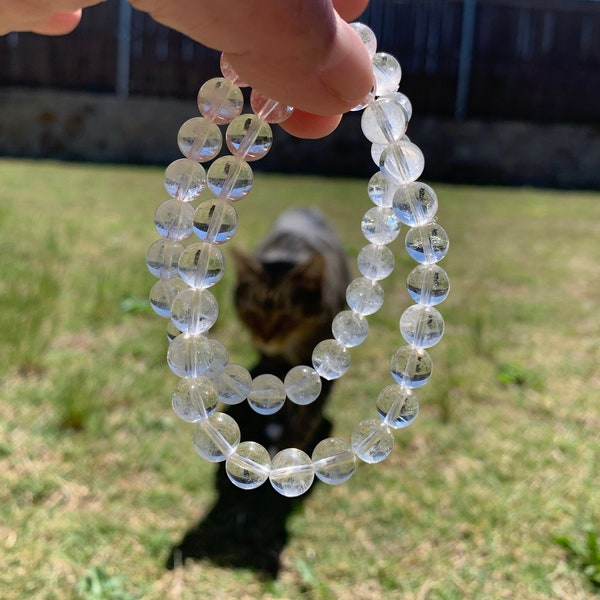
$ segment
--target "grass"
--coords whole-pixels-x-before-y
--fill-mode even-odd
[[[143,266],[146,247],[157,237],[150,223],[155,206],[164,198],[158,169],[2,160],[0,164],[0,335],[0,589],[3,600],[93,598],[436,599],[591,599],[597,589],[584,571],[598,555],[573,560],[574,549],[588,531],[600,533],[600,364],[598,301],[600,294],[600,194],[437,185],[441,222],[451,235],[451,250],[443,264],[454,284],[449,300],[440,307],[447,323],[447,335],[432,351],[435,376],[421,394],[422,411],[416,423],[397,436],[394,454],[382,465],[362,466],[350,482],[342,487],[319,485],[290,521],[291,539],[284,552],[282,573],[276,581],[261,580],[250,570],[227,570],[201,560],[167,572],[163,565],[170,550],[212,504],[212,468],[193,455],[190,427],[170,413],[170,396],[174,381],[165,364],[165,322],[149,311],[145,299],[153,280]],[[251,247],[270,225],[264,217],[297,202],[321,205],[340,230],[354,255],[363,244],[357,224],[368,205],[364,182],[260,175],[251,197],[238,204],[242,228],[232,243]],[[403,287],[410,260],[401,257],[395,278],[385,282],[387,307],[372,319],[370,340],[353,352],[353,366],[334,392],[329,409],[338,435],[347,437],[355,421],[372,415],[377,390],[389,382],[388,355],[399,342],[397,319],[408,299]],[[230,273],[218,290],[222,309],[215,335],[230,341],[232,360],[250,363],[251,349],[232,316]]]

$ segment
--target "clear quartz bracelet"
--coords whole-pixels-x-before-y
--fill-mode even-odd
[[[223,56],[220,64],[223,76],[205,82],[198,93],[199,116],[186,121],[178,132],[178,145],[184,157],[171,163],[165,171],[165,187],[171,198],[162,203],[155,212],[155,226],[161,238],[149,247],[146,262],[151,273],[158,278],[149,295],[155,313],[169,319],[167,363],[179,380],[172,397],[172,408],[179,418],[195,425],[193,441],[196,452],[208,462],[226,462],[226,472],[232,483],[243,489],[254,489],[269,480],[275,490],[288,498],[301,495],[311,487],[315,477],[331,485],[346,482],[356,470],[357,458],[367,463],[379,463],[391,453],[394,442],[393,431],[410,425],[417,417],[419,406],[415,390],[428,382],[433,366],[427,350],[442,338],[445,322],[435,306],[448,297],[449,277],[437,263],[447,254],[449,242],[446,232],[436,221],[438,202],[434,189],[418,180],[424,168],[424,154],[404,135],[413,110],[409,99],[398,91],[402,67],[392,55],[376,51],[376,35],[362,23],[352,25],[372,56],[375,90],[365,101],[361,121],[362,132],[372,144],[371,156],[380,169],[368,182],[368,196],[374,205],[362,216],[361,229],[368,244],[361,249],[356,260],[360,276],[352,281],[346,290],[347,307],[332,320],[332,338],[318,343],[314,350],[311,365],[294,366],[283,380],[269,373],[252,378],[247,368],[229,362],[226,348],[217,340],[206,336],[218,317],[218,302],[209,289],[221,279],[226,265],[220,245],[230,240],[239,228],[234,204],[252,189],[253,175],[249,162],[265,157],[273,142],[271,124],[284,121],[294,110],[252,90],[250,100],[253,114],[241,114],[244,104],[241,81]],[[240,428],[232,416],[218,410],[219,402],[228,406],[247,401],[254,411],[266,415],[276,413],[287,400],[300,405],[310,404],[319,397],[323,380],[339,379],[350,367],[350,349],[366,340],[368,329],[367,316],[382,308],[384,295],[380,281],[392,274],[395,258],[388,245],[398,237],[402,223],[409,227],[405,240],[406,253],[418,264],[407,277],[407,291],[414,303],[400,315],[400,332],[405,342],[391,355],[390,370],[394,382],[383,389],[376,400],[377,417],[359,421],[348,441],[333,437],[321,440],[310,456],[298,448],[285,448],[272,457],[263,445],[250,441],[241,442]],[[217,158],[223,144],[221,126],[226,125],[225,142],[231,154]],[[195,207],[194,203],[207,187],[214,196]],[[202,165],[213,160],[207,171]],[[191,243],[181,243],[194,235]]]

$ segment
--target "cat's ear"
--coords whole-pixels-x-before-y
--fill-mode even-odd
[[[308,258],[308,259],[297,265],[291,270],[288,276],[289,280],[301,282],[305,285],[309,283],[317,287],[321,287],[325,274],[326,262],[324,256],[319,253],[315,253]]]
[[[234,247],[230,247],[229,249],[236,271],[238,281],[247,280],[250,278],[259,278],[264,276],[264,269],[261,263],[252,255]]]

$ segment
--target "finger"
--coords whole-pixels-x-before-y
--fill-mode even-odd
[[[343,19],[348,22],[358,19],[365,10],[368,4],[369,0],[333,0],[333,5],[336,11],[340,16]]]
[[[288,119],[280,124],[280,127],[292,135],[296,137],[308,139],[316,139],[324,137],[333,132],[337,127],[343,115],[320,116],[308,113],[296,109]]]
[[[46,35],[62,35],[72,32],[77,26],[81,19],[81,10],[77,10],[72,12],[58,12],[53,14],[48,18],[41,21],[30,26],[29,30],[35,33]]]

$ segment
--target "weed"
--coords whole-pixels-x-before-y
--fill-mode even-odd
[[[583,544],[578,543],[568,536],[555,536],[554,541],[566,550],[570,561],[581,571],[593,587],[600,592],[600,541],[599,537],[595,532],[592,526],[584,527],[584,540]]]

